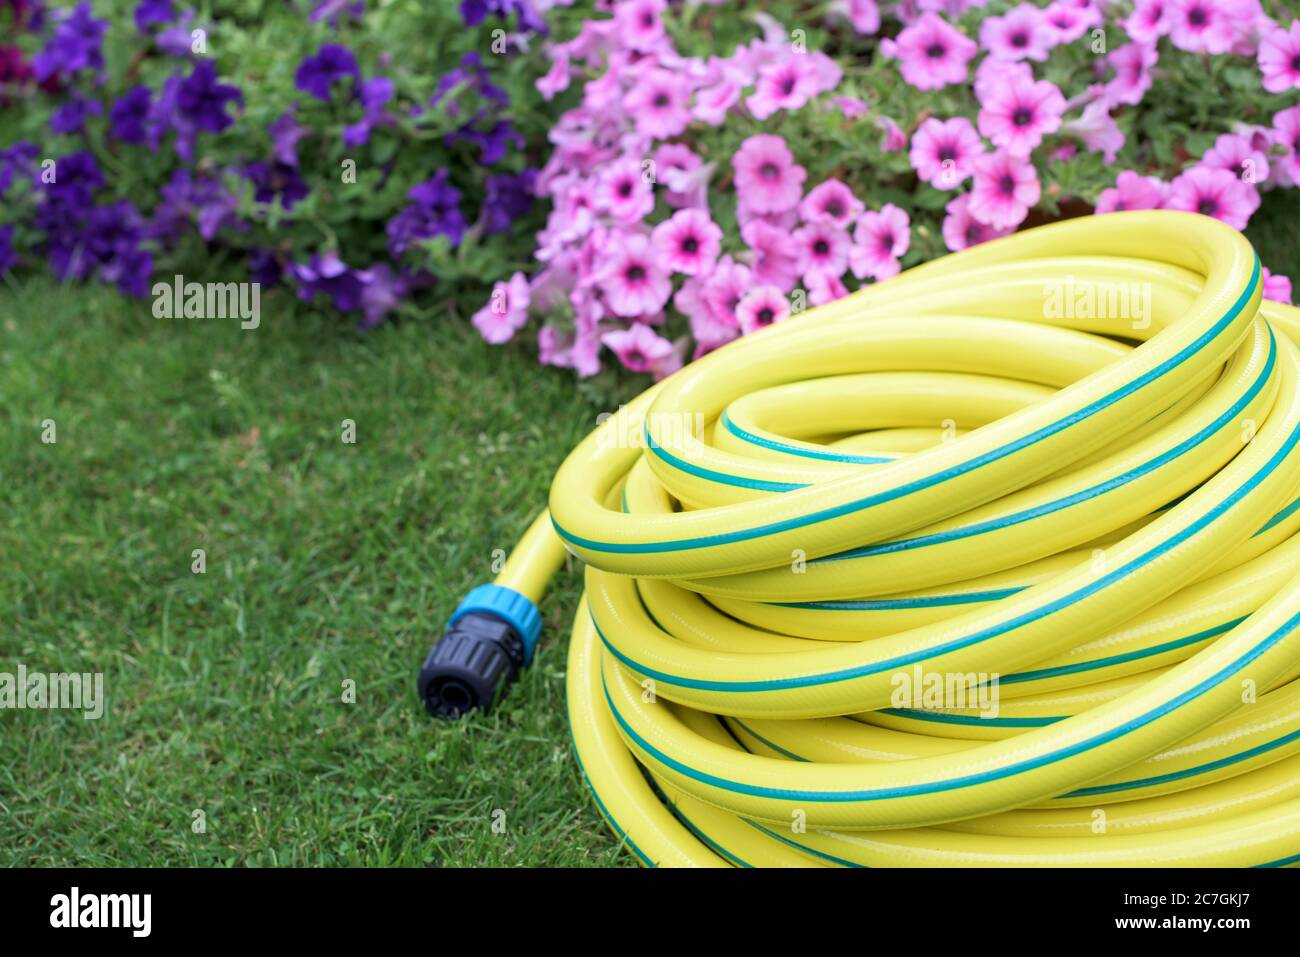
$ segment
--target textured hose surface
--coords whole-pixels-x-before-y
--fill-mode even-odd
[[[586,563],[586,592],[575,619],[567,673],[574,746],[601,812],[644,863],[658,865],[1256,865],[1284,866],[1300,860],[1300,311],[1261,300],[1260,263],[1245,238],[1212,219],[1173,211],[1109,214],[1034,229],[936,261],[717,350],[652,388],[586,438],[555,475],[549,507],[525,537],[497,581],[539,599],[566,548]]]

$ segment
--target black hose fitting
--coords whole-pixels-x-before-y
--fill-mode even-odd
[[[431,716],[457,718],[475,709],[487,714],[531,659],[540,625],[540,616],[529,598],[502,586],[484,584],[471,591],[452,617],[443,638],[432,648],[420,672],[418,686],[420,696]]]

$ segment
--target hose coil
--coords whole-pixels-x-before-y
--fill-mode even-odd
[[[656,385],[590,434],[556,472],[549,503],[496,580],[537,601],[567,550],[585,562],[585,595],[575,616],[566,681],[574,747],[602,814],[646,865],[814,866],[1278,866],[1300,862],[1300,310],[1261,299],[1261,264],[1245,237],[1206,216],[1160,211],[1109,214],[1040,227],[940,259],[721,348]]]

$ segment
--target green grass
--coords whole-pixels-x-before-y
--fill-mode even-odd
[[[569,748],[564,700],[565,645],[580,576],[569,568],[543,606],[545,635],[536,661],[494,716],[447,724],[427,717],[414,692],[415,673],[453,606],[470,586],[490,579],[494,548],[508,550],[545,498],[551,474],[600,411],[563,371],[539,369],[527,345],[491,349],[461,320],[386,328],[358,338],[342,320],[317,316],[282,295],[264,298],[262,328],[242,332],[235,321],[154,320],[147,306],[96,288],[64,289],[37,278],[0,292],[0,395],[4,395],[0,504],[0,671],[103,671],[110,712],[96,722],[69,711],[0,711],[0,864],[126,865],[598,865],[630,863],[592,805]],[[206,549],[206,574],[190,572],[195,548]],[[356,445],[341,441],[343,419],[356,421]],[[54,419],[57,442],[41,443],[41,422]],[[356,681],[356,704],[342,702],[344,679]],[[206,815],[206,834],[191,830],[196,808]],[[493,833],[493,812],[505,811],[505,833]]]
[[[490,579],[494,549],[508,550],[545,498],[551,475],[570,447],[593,426],[601,407],[567,372],[539,368],[528,344],[488,348],[461,319],[387,327],[363,337],[278,293],[263,300],[263,327],[246,333],[233,321],[156,320],[147,307],[97,287],[63,288],[36,277],[0,290],[0,498],[0,670],[104,672],[110,712],[98,722],[73,712],[0,710],[0,864],[630,865],[587,795],[568,746],[564,704],[565,643],[578,589],[576,569],[564,571],[543,606],[545,626],[537,660],[495,715],[448,724],[427,718],[414,694],[414,675],[450,610],[471,585]],[[1290,191],[1268,198],[1250,230],[1266,265],[1300,279],[1300,194]],[[206,574],[190,572],[195,548],[207,550]],[[356,421],[356,445],[340,440],[345,418]],[[57,442],[40,441],[45,419],[55,420]],[[355,681],[356,703],[342,702],[344,679]],[[206,815],[206,834],[192,832],[193,811]],[[505,833],[492,830],[496,810],[505,811]]]

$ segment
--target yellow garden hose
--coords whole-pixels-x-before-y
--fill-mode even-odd
[[[537,603],[567,550],[585,562],[586,590],[574,621],[568,661],[568,704],[575,751],[602,815],[646,865],[1286,866],[1300,861],[1300,311],[1261,299],[1261,265],[1246,239],[1212,218],[1158,210],[1094,216],[1026,231],[937,260],[716,350],[653,387],[585,438],[556,473],[548,505],[507,562],[495,585]]]

